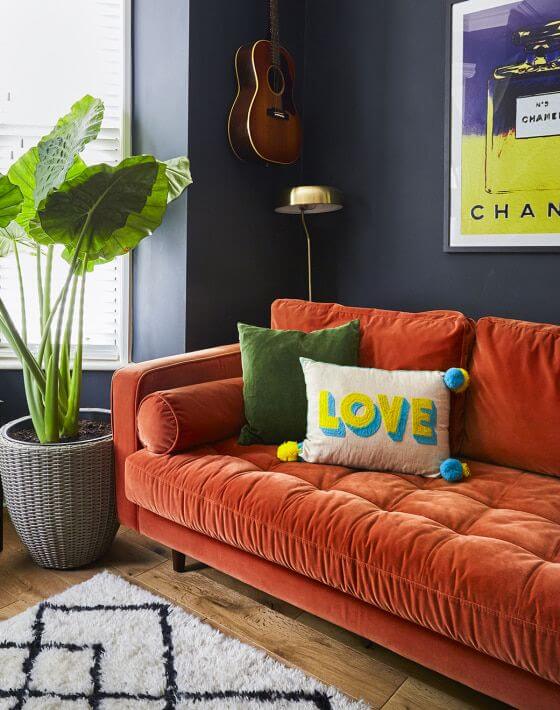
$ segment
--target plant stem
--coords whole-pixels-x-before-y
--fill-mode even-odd
[[[76,266],[79,259],[79,252],[84,240],[87,228],[89,228],[90,216],[89,214],[80,233],[70,266],[67,277],[61,291],[60,304],[58,318],[53,347],[53,353],[57,352],[55,360],[58,367],[58,359],[66,301],[70,284],[72,279],[75,274]],[[87,252],[85,257],[87,263]]]
[[[10,347],[14,352],[14,353],[23,364],[24,360],[20,355],[18,344],[15,339],[14,335],[1,316],[0,317],[0,331],[6,339]]]
[[[48,441],[54,443],[59,442],[60,432],[59,403],[59,365],[61,338],[66,303],[68,292],[78,261],[81,247],[88,231],[91,218],[91,211],[83,224],[74,252],[67,277],[61,291],[61,297],[55,334],[52,346],[52,352],[48,360],[45,405],[45,434]],[[87,250],[84,258],[87,263]]]
[[[77,338],[77,343],[79,346],[83,346],[84,315],[85,290],[87,271],[87,254],[83,263],[81,277],[82,281],[81,282],[79,309],[78,331]]]
[[[41,367],[43,362],[48,360],[47,346],[50,342],[50,329],[55,316],[64,296],[68,289],[69,284],[75,273],[75,267],[77,262],[76,251],[73,256],[65,282],[50,312],[44,326],[44,330],[39,349],[37,359]],[[80,235],[77,250],[81,243],[82,235]],[[49,287],[49,301],[50,299],[50,285]],[[51,269],[52,267],[52,258],[51,260]],[[48,279],[50,282],[50,274]]]
[[[70,362],[71,337],[74,318],[77,287],[80,276],[76,273],[73,278],[70,294],[70,299],[60,354],[59,363],[59,397],[64,411],[66,411],[68,406],[68,399],[71,381]]]
[[[43,304],[41,316],[42,327],[41,332],[42,337],[41,340],[42,348],[41,346],[38,361],[41,367],[44,359],[48,362],[51,351],[50,326],[52,322],[52,317],[50,319],[51,309],[52,270],[53,266],[54,246],[50,244],[47,248],[47,252],[45,274],[45,281],[43,293]],[[60,302],[57,298],[57,304]]]
[[[22,339],[27,346],[27,328],[26,305],[21,264],[17,243],[14,239],[13,246],[16,263],[19,291],[21,313],[22,333]]]
[[[42,404],[38,395],[35,382],[32,378],[29,368],[25,363],[22,363],[24,386],[29,412],[37,435],[40,441],[44,436],[43,421]],[[13,246],[16,263],[19,290],[21,313],[21,320],[22,326],[21,333],[23,342],[27,345],[27,328],[26,305],[22,271],[21,264],[17,242],[14,241]]]
[[[33,355],[21,337],[15,325],[12,320],[6,307],[0,296],[0,329],[9,340],[16,354],[22,363],[27,365],[41,392],[44,396],[46,385],[46,379],[43,373]]]
[[[44,410],[41,395],[39,394],[37,386],[31,375],[28,366],[22,365],[23,370],[24,388],[29,411],[35,431],[41,443],[45,443],[44,422]]]
[[[39,365],[42,366],[45,359],[47,359],[47,346],[49,346],[48,350],[50,351],[50,330],[52,323],[62,299],[62,290],[61,290],[49,314],[46,322],[43,328],[43,332],[37,358]]]
[[[71,340],[71,336],[74,318],[76,296],[79,277],[79,273],[76,273],[73,278],[72,286],[70,294],[70,299],[64,335],[63,343],[70,345]]]
[[[43,330],[43,315],[44,303],[43,288],[42,269],[41,250],[39,245],[37,245],[36,250],[36,273],[39,307],[40,328],[41,334]]]
[[[0,318],[0,330],[8,342],[9,345],[16,355],[18,357],[17,347],[13,338],[12,335],[1,317]]]
[[[81,272],[81,280],[80,297],[78,311],[78,321],[77,344],[74,360],[71,380],[69,388],[67,414],[64,422],[63,433],[64,436],[74,436],[78,433],[79,427],[79,407],[81,394],[82,378],[83,338],[84,309],[86,277],[87,273],[87,255],[86,253]]]

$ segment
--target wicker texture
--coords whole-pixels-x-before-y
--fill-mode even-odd
[[[11,518],[18,534],[36,563],[43,567],[62,569],[80,567],[93,561],[104,554],[110,546],[118,528],[115,499],[113,467],[113,444],[111,435],[81,443],[43,446],[14,441],[6,436],[9,425],[0,430],[0,468],[4,493]]]

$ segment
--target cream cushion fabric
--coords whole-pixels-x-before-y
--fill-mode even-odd
[[[443,380],[443,371],[390,371],[377,369],[334,365],[301,358],[306,385],[308,405],[307,435],[302,447],[302,458],[307,462],[332,464],[375,471],[393,471],[430,476],[438,476],[440,464],[449,457],[449,427],[450,393]]]

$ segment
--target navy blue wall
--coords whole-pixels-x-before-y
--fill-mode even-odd
[[[24,388],[21,370],[17,371],[0,370],[0,399],[4,402],[0,407],[0,422],[3,423],[28,414],[24,393]],[[111,372],[99,371],[84,372],[82,406],[109,408]]]
[[[348,207],[340,213],[316,218],[322,236],[316,240],[317,297],[361,305],[417,310],[435,308],[456,308],[474,317],[489,314],[555,323],[560,323],[560,254],[446,254],[442,251],[444,223],[444,100],[445,16],[449,9],[449,0],[351,0],[307,0],[304,173],[306,180],[326,180],[338,185],[347,193]]]
[[[187,152],[191,161],[194,183],[177,205],[173,206],[161,229],[137,249],[134,256],[134,360],[141,360],[235,341],[237,320],[267,325],[271,301],[280,296],[302,297],[305,292],[304,241],[293,219],[277,215],[273,209],[280,188],[301,180],[301,164],[286,169],[243,163],[234,158],[227,139],[227,116],[236,91],[233,59],[238,46],[264,36],[267,23],[267,4],[254,0],[207,0],[202,1],[167,0],[165,14],[153,0],[135,0],[134,25],[134,151],[152,152],[163,158]],[[296,85],[300,106],[302,89],[305,4],[295,0],[281,0],[281,28],[283,41],[292,51],[300,68],[301,83]]]
[[[160,3],[153,0],[134,0],[132,36],[133,40],[133,153],[148,153],[162,159],[188,154],[188,77],[189,55],[189,0],[165,0],[165,11]],[[187,232],[186,196],[172,203],[161,227],[133,252],[133,360],[138,361],[185,351]]]
[[[267,24],[267,3],[257,0],[200,0],[191,2],[190,72],[189,87],[189,150],[195,182],[188,190],[187,286],[187,350],[237,341],[236,321],[240,320],[261,325],[269,324],[270,303],[278,296],[302,297],[305,293],[305,244],[296,219],[273,212],[276,196],[282,187],[300,182],[301,167],[271,167],[242,163],[233,155],[227,140],[227,116],[236,91],[233,59],[238,46],[264,37]],[[300,80],[296,85],[300,107],[303,75],[304,12],[306,4],[300,0],[280,0],[282,41],[295,56]]]

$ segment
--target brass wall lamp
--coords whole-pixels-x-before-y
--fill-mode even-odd
[[[320,186],[298,186],[285,189],[281,194],[278,205],[275,209],[276,212],[286,214],[299,214],[307,241],[308,291],[308,301],[312,300],[311,240],[306,221],[305,214],[317,214],[337,211],[343,208],[343,197],[341,191],[334,187]]]

